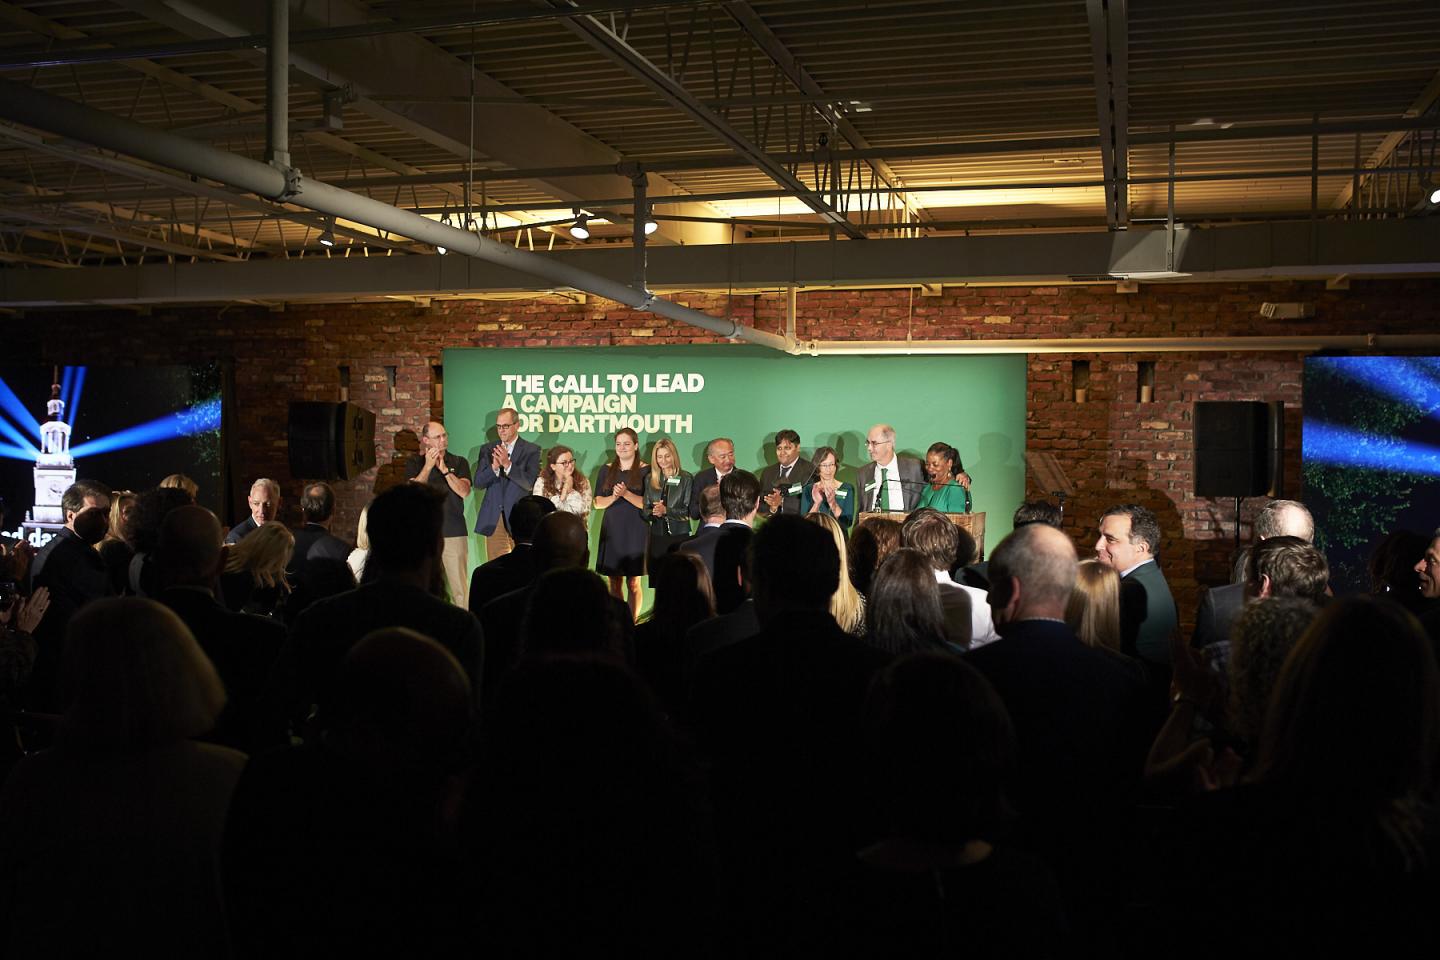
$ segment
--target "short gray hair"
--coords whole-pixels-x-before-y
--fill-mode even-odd
[[[1314,522],[1309,510],[1300,501],[1276,499],[1265,504],[1257,515],[1254,524],[1254,532],[1256,540],[1262,540],[1277,536],[1285,535],[1294,536],[1307,542],[1314,542]]]
[[[1025,594],[1037,602],[1057,603],[1063,608],[1068,602],[1078,575],[1078,562],[1073,543],[1061,532],[1045,524],[1029,524],[1016,529],[999,544],[991,555],[988,568],[992,582],[999,582],[1011,577],[1019,580]]]
[[[278,499],[281,493],[281,489],[278,482],[269,478],[258,478],[251,484],[250,489],[252,491],[257,487],[263,486]]]

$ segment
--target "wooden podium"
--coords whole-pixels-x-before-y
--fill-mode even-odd
[[[976,545],[975,563],[985,559],[985,548],[984,544],[986,515],[983,511],[973,513],[943,513],[954,525],[970,534]],[[862,512],[856,515],[855,526],[869,518],[876,517],[892,519],[902,523],[908,515],[906,512]]]

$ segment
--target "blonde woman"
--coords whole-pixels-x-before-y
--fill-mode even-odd
[[[592,492],[589,483],[577,466],[575,453],[571,448],[557,444],[547,452],[545,462],[532,491],[534,495],[548,498],[558,510],[575,514],[581,518],[587,529],[593,500]]]
[[[1103,565],[1093,558],[1079,563],[1078,575],[1066,610],[1066,621],[1081,641],[1087,646],[1119,653],[1121,648],[1120,603],[1120,577],[1114,569]]]
[[[653,571],[658,560],[670,552],[690,535],[690,508],[693,489],[693,476],[682,469],[678,451],[671,439],[663,438],[653,444],[649,477],[645,487],[643,513],[649,523],[649,539],[647,549],[647,571]]]
[[[96,548],[105,565],[113,594],[120,595],[125,592],[128,582],[129,567],[135,553],[131,531],[138,498],[136,493],[126,490],[112,494],[108,533]]]
[[[272,520],[263,524],[241,542],[230,547],[222,578],[222,588],[227,606],[233,610],[275,617],[291,589],[285,573],[294,549],[294,535],[282,522]]]
[[[832,535],[840,560],[840,579],[838,588],[831,599],[829,609],[837,624],[848,633],[854,636],[862,636],[865,632],[865,599],[856,589],[850,579],[847,555],[848,551],[844,531],[839,521],[835,517],[822,513],[810,513],[806,519],[825,528]]]
[[[183,490],[193,499],[198,496],[198,484],[185,474],[177,473],[166,476],[158,485],[161,488],[171,488]]]

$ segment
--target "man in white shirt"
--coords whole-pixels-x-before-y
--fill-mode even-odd
[[[917,506],[926,482],[924,467],[919,459],[896,456],[895,433],[893,426],[878,424],[871,428],[867,436],[866,445],[872,460],[858,471],[859,499],[861,509],[865,511],[892,512],[909,512]]]
[[[986,591],[955,582],[949,572],[956,563],[959,535],[952,521],[934,509],[923,508],[914,512],[904,521],[901,532],[902,544],[923,554],[930,562],[940,589],[942,607],[946,615],[948,641],[962,648],[974,649],[1000,639],[993,623]]]

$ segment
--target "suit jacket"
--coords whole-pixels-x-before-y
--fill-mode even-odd
[[[1122,651],[1152,664],[1169,664],[1171,660],[1170,644],[1173,633],[1178,627],[1178,618],[1174,601],[1166,580],[1156,560],[1142,564],[1121,580],[1121,596]]]
[[[225,542],[231,544],[237,544],[251,533],[259,528],[252,515],[232,528],[225,538]]]
[[[736,575],[743,567],[752,529],[744,523],[728,520],[719,526],[704,528],[678,548],[682,552],[693,553],[701,557],[710,575],[719,614],[728,613],[746,597]]]
[[[310,561],[320,559],[330,559],[346,561],[352,549],[351,545],[329,533],[326,528],[318,524],[306,523],[301,529],[294,531],[295,545],[287,574],[293,579],[303,577],[306,567]]]
[[[191,631],[199,644],[214,665],[227,693],[226,704],[208,740],[254,754],[260,746],[275,745],[279,738],[274,731],[261,731],[259,707],[269,674],[283,646],[286,636],[285,628],[274,619],[229,611],[212,593],[204,588],[174,587],[159,592],[158,601],[175,612]]]
[[[49,587],[52,605],[59,602],[75,610],[93,600],[101,598],[111,593],[108,571],[98,552],[67,528],[63,528],[36,554],[30,569],[31,589],[41,586]]]
[[[890,510],[902,509],[905,513],[916,509],[927,482],[922,462],[916,459],[897,455],[894,463],[901,483],[904,500],[902,508],[890,503]],[[878,490],[866,489],[875,483],[878,473],[877,466],[873,461],[861,467],[857,475],[857,512],[867,512],[873,509]]]
[[[1192,641],[1194,647],[1203,647],[1215,642],[1229,639],[1230,633],[1245,604],[1245,584],[1227,584],[1208,589],[1202,597],[1197,610],[1196,626]]]
[[[1016,728],[1020,761],[1016,800],[1023,814],[1048,819],[1072,820],[1080,809],[1116,809],[1137,779],[1152,731],[1144,722],[1146,687],[1143,671],[1120,656],[1084,646],[1065,623],[1048,620],[1028,620],[1003,626],[1001,639],[968,653],[964,659],[988,677],[1004,702]]]
[[[803,488],[815,480],[815,470],[812,463],[801,457],[792,466],[779,513],[786,514],[801,514],[801,499]],[[764,499],[779,483],[781,465],[777,463],[767,466],[760,476],[761,495],[760,514],[769,516],[771,512]],[[792,495],[787,492],[791,487],[798,485],[802,490]]]
[[[292,629],[273,680],[277,688],[274,699],[288,711],[290,720],[303,719],[311,704],[319,704],[322,710],[332,694],[342,659],[354,645],[375,629],[397,626],[408,627],[436,641],[452,653],[469,676],[477,701],[484,655],[484,642],[480,624],[468,610],[458,608],[416,587],[383,578],[315,603],[301,613]]]
[[[714,466],[709,466],[694,475],[690,505],[690,518],[696,520],[701,519],[700,505],[701,493],[706,487],[717,485],[719,481]]]
[[[684,638],[684,645],[682,672],[687,689],[698,667],[711,653],[759,633],[760,627],[753,600],[746,599],[729,613],[701,621],[690,628]]]
[[[499,596],[484,605],[478,614],[487,641],[486,664],[482,688],[486,692],[492,691],[508,671],[525,657],[527,652],[523,647],[522,626],[540,575],[548,571],[537,571],[534,579],[527,585]],[[631,623],[631,612],[623,601],[615,597],[609,597],[617,622]]]
[[[485,492],[478,509],[475,532],[485,536],[493,534],[503,514],[507,524],[511,509],[520,498],[531,494],[540,471],[541,447],[518,436],[511,454],[511,467],[498,475],[491,469],[491,453],[500,441],[489,442],[480,448],[477,458],[478,465],[474,477],[474,487]]]
[[[514,549],[509,553],[476,567],[471,576],[469,592],[469,609],[478,617],[488,603],[504,594],[521,589],[533,582],[537,574],[534,568],[532,543],[516,543]]]

